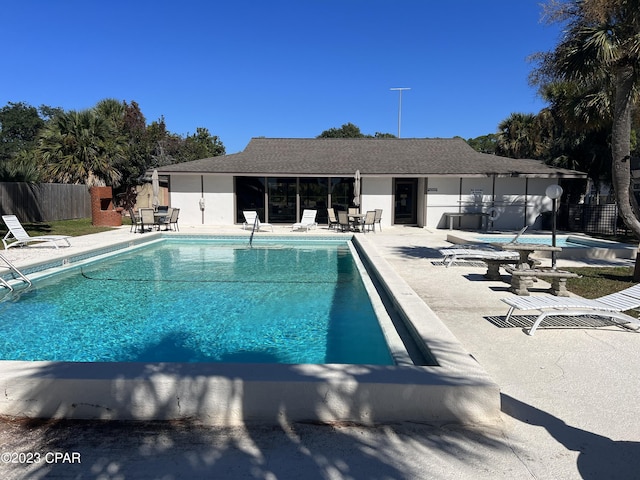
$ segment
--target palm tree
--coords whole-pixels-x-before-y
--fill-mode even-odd
[[[94,108],[95,113],[99,116],[113,123],[115,127],[120,128],[120,126],[124,124],[125,108],[125,104],[115,99],[106,98],[98,102]]]
[[[512,113],[509,117],[501,122],[498,126],[498,132],[496,153],[514,158],[537,158],[539,147],[539,128],[534,114]]]
[[[542,86],[540,94],[550,105],[539,112],[538,117],[546,117],[549,130],[545,135],[547,146],[545,162],[550,165],[587,172],[590,179],[598,186],[603,180],[611,184],[611,152],[608,146],[611,129],[611,121],[609,96],[601,92],[589,92],[581,91],[576,84],[568,82],[556,82]]]
[[[640,0],[575,0],[556,12],[561,19],[568,19],[569,23],[563,39],[553,52],[543,60],[542,71],[553,78],[576,83],[583,92],[583,105],[600,103],[600,112],[609,109],[611,128],[612,180],[621,217],[627,226],[640,238],[640,213],[631,191],[631,171],[630,166],[632,111],[637,102],[640,73]]]
[[[585,95],[584,100],[601,101],[605,98],[610,100],[612,172],[612,180],[620,216],[636,237],[640,238],[640,210],[631,191],[631,140],[633,107],[637,104],[640,75],[640,0],[575,0],[561,5],[555,11],[556,18],[569,21],[564,37],[555,50],[544,58],[541,69],[542,75],[558,80],[573,82],[584,92],[591,92],[592,97]],[[640,281],[640,258],[636,263],[634,278]]]
[[[40,167],[34,150],[20,150],[11,160],[0,163],[0,178],[6,182],[24,182],[33,184],[38,183],[42,180],[42,172]]]
[[[124,145],[115,134],[111,124],[103,117],[97,115],[91,110],[79,111],[73,111],[65,112],[54,119],[45,129],[40,139],[39,152],[45,164],[45,171],[50,181],[69,183],[83,183],[90,187],[95,185],[102,186],[106,185],[117,186],[121,178],[117,165],[121,161]]]

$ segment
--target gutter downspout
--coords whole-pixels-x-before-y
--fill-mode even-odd
[[[204,190],[204,177],[205,176],[201,175],[201,197],[200,201],[201,217],[201,222],[203,226],[205,222],[205,211]]]

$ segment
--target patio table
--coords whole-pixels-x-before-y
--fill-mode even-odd
[[[577,275],[572,273],[553,269],[545,269],[537,268],[537,262],[529,256],[535,252],[540,251],[559,252],[563,249],[560,247],[543,244],[522,243],[500,244],[493,243],[493,245],[508,251],[516,251],[519,255],[519,260],[515,267],[506,267],[507,272],[511,274],[511,291],[518,295],[529,295],[529,289],[533,284],[535,278],[539,278],[548,279],[552,286],[550,291],[553,295],[562,296],[568,296],[568,292],[566,288],[566,283],[567,279],[577,277]]]
[[[154,212],[154,225],[159,227],[160,229],[160,226],[165,225],[166,225],[166,220],[169,216],[169,213],[165,211],[163,212],[156,212],[158,211]]]
[[[360,227],[365,216],[365,214],[349,214],[349,220],[352,225],[352,226],[356,231],[360,231]]]
[[[503,243],[492,243],[492,245],[507,251],[516,251],[519,255],[519,260],[516,266],[517,269],[528,269],[533,268],[536,262],[529,257],[535,252],[538,251],[561,252],[562,248],[544,244],[522,243],[511,243],[507,244]]]

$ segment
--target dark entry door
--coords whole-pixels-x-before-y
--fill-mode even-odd
[[[394,220],[394,224],[414,225],[417,224],[417,191],[418,183],[417,179],[396,179],[394,188],[395,198]]]

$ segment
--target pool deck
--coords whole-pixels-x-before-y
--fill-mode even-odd
[[[28,465],[0,462],[0,476],[7,479],[32,477],[85,478],[232,478],[236,479],[345,478],[526,479],[632,478],[637,475],[637,457],[640,452],[640,389],[639,334],[616,327],[539,329],[531,338],[519,328],[503,328],[489,319],[506,315],[507,306],[499,299],[509,295],[507,282],[484,280],[485,266],[438,266],[438,249],[447,246],[448,230],[432,231],[417,228],[387,227],[381,232],[362,235],[429,306],[500,387],[502,406],[501,418],[492,425],[471,426],[398,423],[377,426],[293,424],[210,427],[186,421],[168,423],[34,422],[0,422],[1,452],[80,453],[82,464],[42,463]],[[71,250],[32,246],[3,252],[17,266],[68,254]],[[126,226],[115,231],[72,239],[73,251],[127,240],[135,236]],[[182,232],[226,234],[243,234],[241,227],[211,228],[180,226]],[[610,259],[562,260],[558,266],[590,264],[610,265]],[[275,234],[292,234],[289,228],[276,228]],[[615,263],[628,265],[632,261],[619,258]],[[322,227],[309,233],[320,234],[328,232]],[[533,290],[543,287],[542,281]]]

